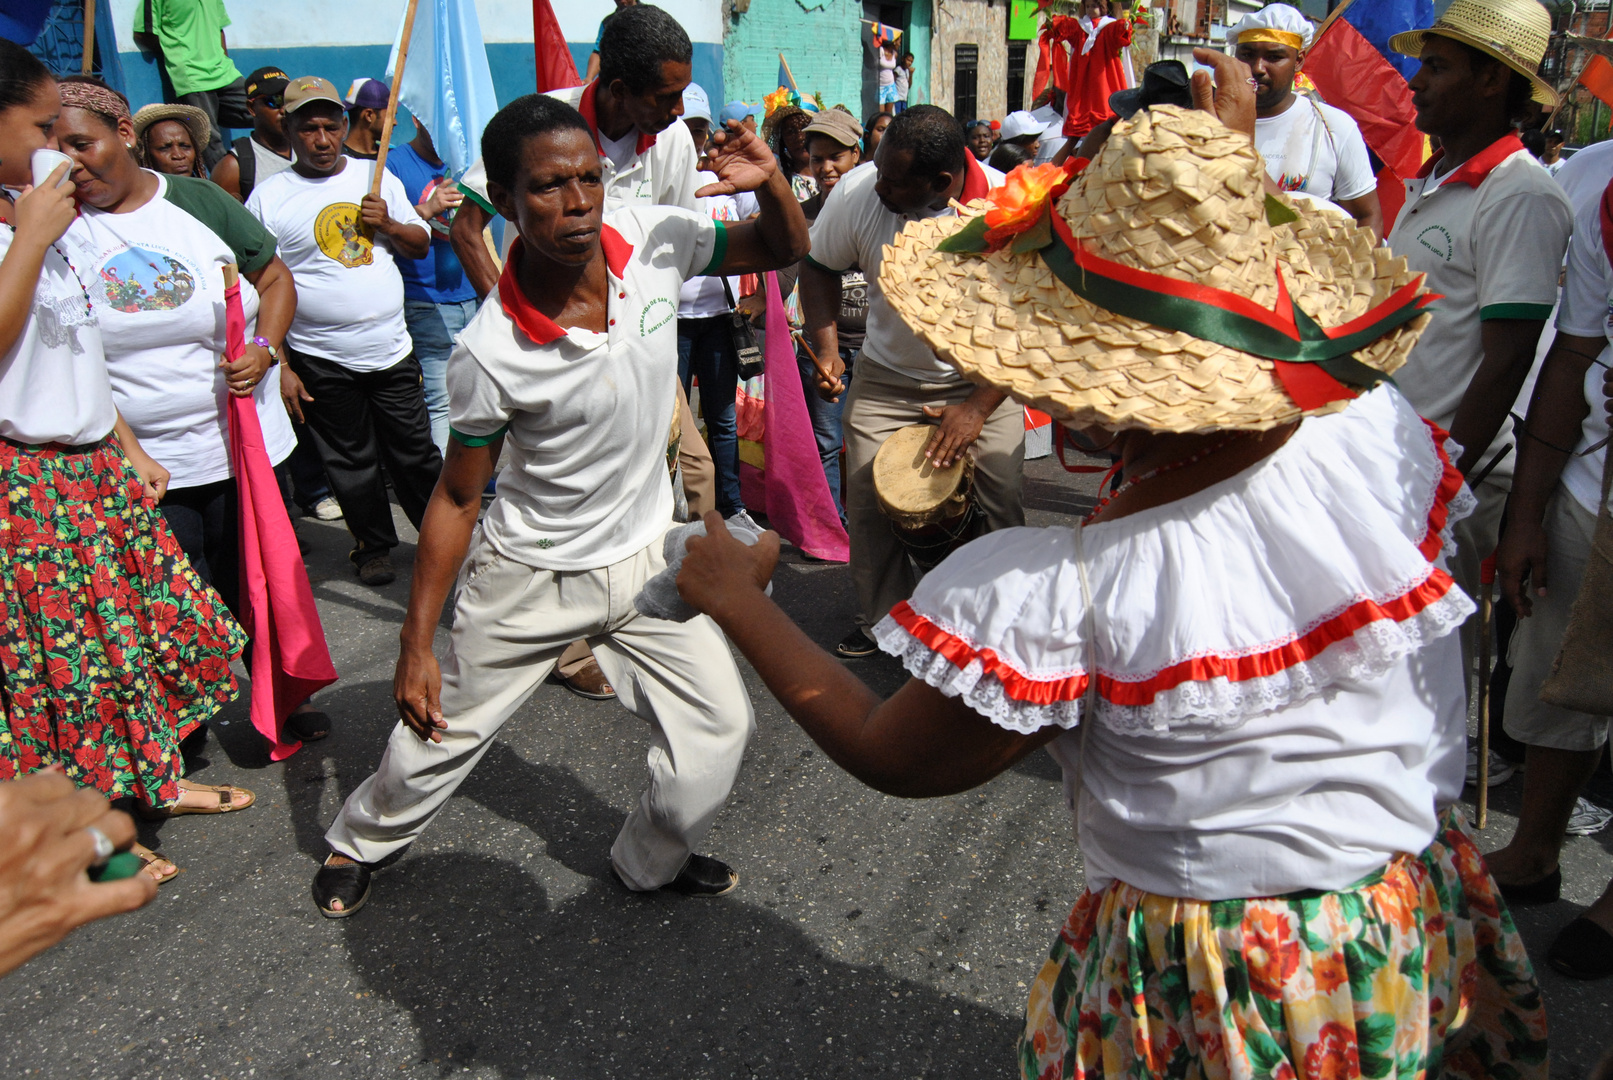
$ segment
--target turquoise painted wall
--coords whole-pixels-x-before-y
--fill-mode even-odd
[[[733,17],[726,28],[723,67],[728,96],[756,102],[777,88],[778,56],[783,52],[802,94],[821,93],[827,105],[843,103],[855,113],[861,112],[862,54],[859,34],[862,11],[860,0],[752,0],[748,11]]]
[[[277,49],[233,48],[230,55],[243,74],[265,65],[275,64],[294,76],[314,74],[328,79],[344,93],[354,78],[382,76],[390,51],[390,45],[372,45],[301,47]],[[493,42],[486,46],[495,89],[501,105],[535,90],[532,44]],[[134,107],[163,100],[163,85],[156,62],[139,51],[120,52],[130,100]],[[705,88],[714,102],[723,102],[723,49],[719,44],[696,42],[693,47],[694,80]],[[568,43],[579,72],[584,71],[594,44],[590,42]],[[395,142],[407,141],[413,134],[411,125],[401,124]]]
[[[909,32],[904,36],[904,50],[914,53],[915,65],[908,101],[912,104],[930,103],[931,99],[929,94],[931,62],[930,50],[932,29],[932,0],[911,0]]]

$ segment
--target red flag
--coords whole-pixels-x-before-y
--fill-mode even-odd
[[[316,690],[337,680],[298,544],[266,451],[254,399],[230,395],[227,407],[231,457],[238,489],[240,540],[240,621],[252,638],[250,715],[254,727],[272,744],[270,760],[281,761],[300,748],[300,742],[284,732],[287,716]],[[239,281],[231,281],[226,288],[226,357],[233,362],[243,354],[246,320],[241,306]]]
[[[549,0],[533,0],[533,13],[536,89],[540,93],[581,85],[583,81],[578,73],[569,48]]]
[[[1416,112],[1405,77],[1345,18],[1339,18],[1307,54],[1303,72],[1312,79],[1326,102],[1346,112],[1356,121],[1369,148],[1402,177],[1414,176],[1424,160],[1425,139],[1415,127]]]
[[[1603,55],[1595,53],[1585,65],[1578,78],[1578,82],[1584,86],[1595,96],[1604,102],[1613,104],[1613,64]]]

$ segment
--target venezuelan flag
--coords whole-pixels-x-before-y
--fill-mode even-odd
[[[1426,139],[1415,127],[1416,112],[1407,83],[1421,62],[1393,52],[1387,43],[1394,33],[1428,27],[1435,21],[1434,0],[1349,0],[1324,26],[1305,58],[1304,73],[1312,80],[1326,102],[1348,113],[1357,123],[1369,148],[1384,163],[1377,180],[1386,234],[1404,201],[1403,179],[1416,175],[1426,155]]]

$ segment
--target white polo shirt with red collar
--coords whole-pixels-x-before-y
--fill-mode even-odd
[[[727,237],[723,222],[676,207],[644,207],[608,213],[601,237],[610,283],[606,333],[561,327],[534,307],[516,280],[523,247],[517,242],[496,288],[458,339],[447,368],[451,433],[462,445],[484,446],[503,434],[510,456],[482,525],[487,539],[504,556],[540,569],[575,571],[604,568],[634,555],[658,539],[671,524],[674,504],[665,459],[677,378],[676,309],[684,280],[713,272],[724,259]]]
[[[620,144],[610,142],[599,133],[595,103],[598,81],[576,87],[553,91],[549,95],[577,108],[589,125],[601,157],[606,212],[637,206],[659,205],[698,209],[694,193],[699,186],[696,169],[698,157],[692,139],[679,121],[662,133],[648,134],[631,128]],[[479,204],[488,214],[497,214],[488,197],[485,166],[479,157],[459,181],[460,190]]]
[[[1557,299],[1559,274],[1573,224],[1572,205],[1550,175],[1511,133],[1443,176],[1434,175],[1442,155],[1436,154],[1406,186],[1406,201],[1386,241],[1394,254],[1406,258],[1411,269],[1427,275],[1426,286],[1443,297],[1431,306],[1432,320],[1394,380],[1420,414],[1448,429],[1471,381],[1483,360],[1482,323],[1490,319],[1547,320]],[[1502,445],[1516,440],[1508,421],[1479,461],[1488,463]],[[1513,455],[1509,454],[1490,475],[1505,487],[1512,474]]]

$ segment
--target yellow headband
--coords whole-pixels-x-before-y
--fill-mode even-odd
[[[1265,42],[1278,44],[1302,51],[1304,47],[1304,41],[1300,34],[1274,29],[1261,28],[1244,31],[1238,35],[1237,44],[1248,42]]]

